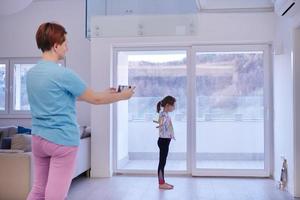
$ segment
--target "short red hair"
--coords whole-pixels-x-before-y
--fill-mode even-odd
[[[61,25],[60,24],[47,22],[40,25],[36,33],[36,40],[38,48],[43,52],[51,50],[51,49],[54,45],[55,44],[60,44],[60,45],[66,40],[65,35],[67,33],[64,27]]]

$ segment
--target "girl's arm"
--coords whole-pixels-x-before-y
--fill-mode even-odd
[[[158,120],[158,121],[153,120],[153,122],[158,124],[159,125],[155,128],[159,128],[163,126],[164,120],[163,118],[165,118],[160,116]]]
[[[176,140],[175,136],[173,134],[171,139]]]
[[[116,92],[116,90],[111,89],[100,92],[96,92],[89,88],[85,90],[82,95],[78,97],[78,100],[81,101],[85,101],[92,104],[98,105],[103,104],[107,104],[116,102],[122,100],[126,100],[130,98],[134,93],[134,88],[126,89],[121,92]]]
[[[160,127],[159,122],[160,121],[153,120],[154,124],[155,123],[159,125],[155,127],[158,128]]]
[[[163,117],[159,117],[158,124],[160,124],[156,127],[159,128],[163,126],[164,119],[163,118]]]

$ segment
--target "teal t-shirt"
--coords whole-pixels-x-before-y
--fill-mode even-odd
[[[58,65],[57,63],[49,61],[42,60],[27,72],[26,79],[27,91],[32,117],[32,134],[37,135],[56,144],[68,146],[79,146],[79,132],[76,115],[76,97],[80,96],[86,89],[86,84],[74,72],[67,68]]]

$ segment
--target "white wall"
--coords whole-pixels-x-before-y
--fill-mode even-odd
[[[65,26],[68,33],[68,37],[69,51],[66,58],[66,65],[80,75],[80,77],[90,85],[90,42],[85,37],[85,0],[62,0],[58,1],[34,1],[30,6],[18,13],[6,16],[0,16],[0,57],[8,58],[13,57],[39,57],[42,53],[36,48],[35,38],[35,34],[38,27],[41,23],[49,21],[55,21]],[[82,125],[90,125],[90,106],[85,103],[78,103],[78,122]],[[6,119],[0,118],[0,126],[11,124],[31,125],[31,119]]]
[[[298,2],[296,5],[296,12],[294,16],[293,17],[293,23],[294,27],[300,26],[300,5]]]
[[[300,161],[299,157],[300,147],[300,139],[299,135],[300,131],[300,127],[299,123],[300,119],[299,112],[300,114],[300,108],[299,104],[300,96],[299,88],[300,82],[299,78],[300,74],[300,29],[295,27],[300,25],[300,12],[295,16],[297,17],[289,18],[277,17],[276,22],[276,38],[274,42],[278,55],[274,55],[274,148],[274,176],[276,180],[280,181],[280,172],[282,164],[281,155],[288,159],[288,189],[291,194],[300,198]]]
[[[300,94],[299,89],[300,81],[299,79],[300,75],[300,27],[293,32],[294,36],[293,38],[294,48],[294,103],[295,101],[294,108],[294,115],[295,121],[294,134],[294,152],[295,166],[294,164],[295,172],[295,196],[300,197],[300,122],[299,124],[300,118],[300,114],[299,116],[300,110],[300,106],[298,102],[300,102]]]
[[[274,89],[274,154],[274,176],[275,180],[280,181],[280,173],[282,165],[282,161],[281,156],[283,156],[287,159],[288,163],[288,189],[292,194],[294,190],[294,170],[293,147],[293,68],[291,60],[292,46],[292,39],[291,22],[286,18],[281,18],[277,17],[277,23],[275,45],[275,52],[278,50],[279,55],[274,55],[274,70],[273,68],[274,75],[273,79]]]
[[[113,46],[151,46],[155,45],[172,46],[198,44],[213,44],[258,43],[270,43],[273,41],[274,27],[275,22],[273,13],[223,13],[203,13],[198,16],[200,22],[196,26],[198,35],[193,37],[142,37],[120,38],[92,38],[91,50],[92,60],[91,78],[92,86],[101,89],[107,88],[111,85],[112,69],[112,59],[111,54]],[[92,149],[92,177],[111,176],[112,172],[112,156],[111,152],[112,148],[112,139],[111,112],[109,106],[98,107],[94,106],[91,111],[92,115],[91,122],[93,132]],[[97,22],[97,18],[91,23],[93,28]],[[126,28],[126,24],[119,24],[120,27]],[[164,29],[164,26],[160,27],[152,27],[159,29]]]

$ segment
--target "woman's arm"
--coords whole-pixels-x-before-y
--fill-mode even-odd
[[[85,90],[82,95],[78,97],[78,100],[81,101],[85,101],[89,103],[97,105],[102,104],[107,104],[116,102],[122,100],[126,100],[130,98],[134,93],[134,88],[126,89],[121,92],[116,92],[116,90],[115,89],[111,89],[104,91],[100,92],[96,92],[89,88]]]

